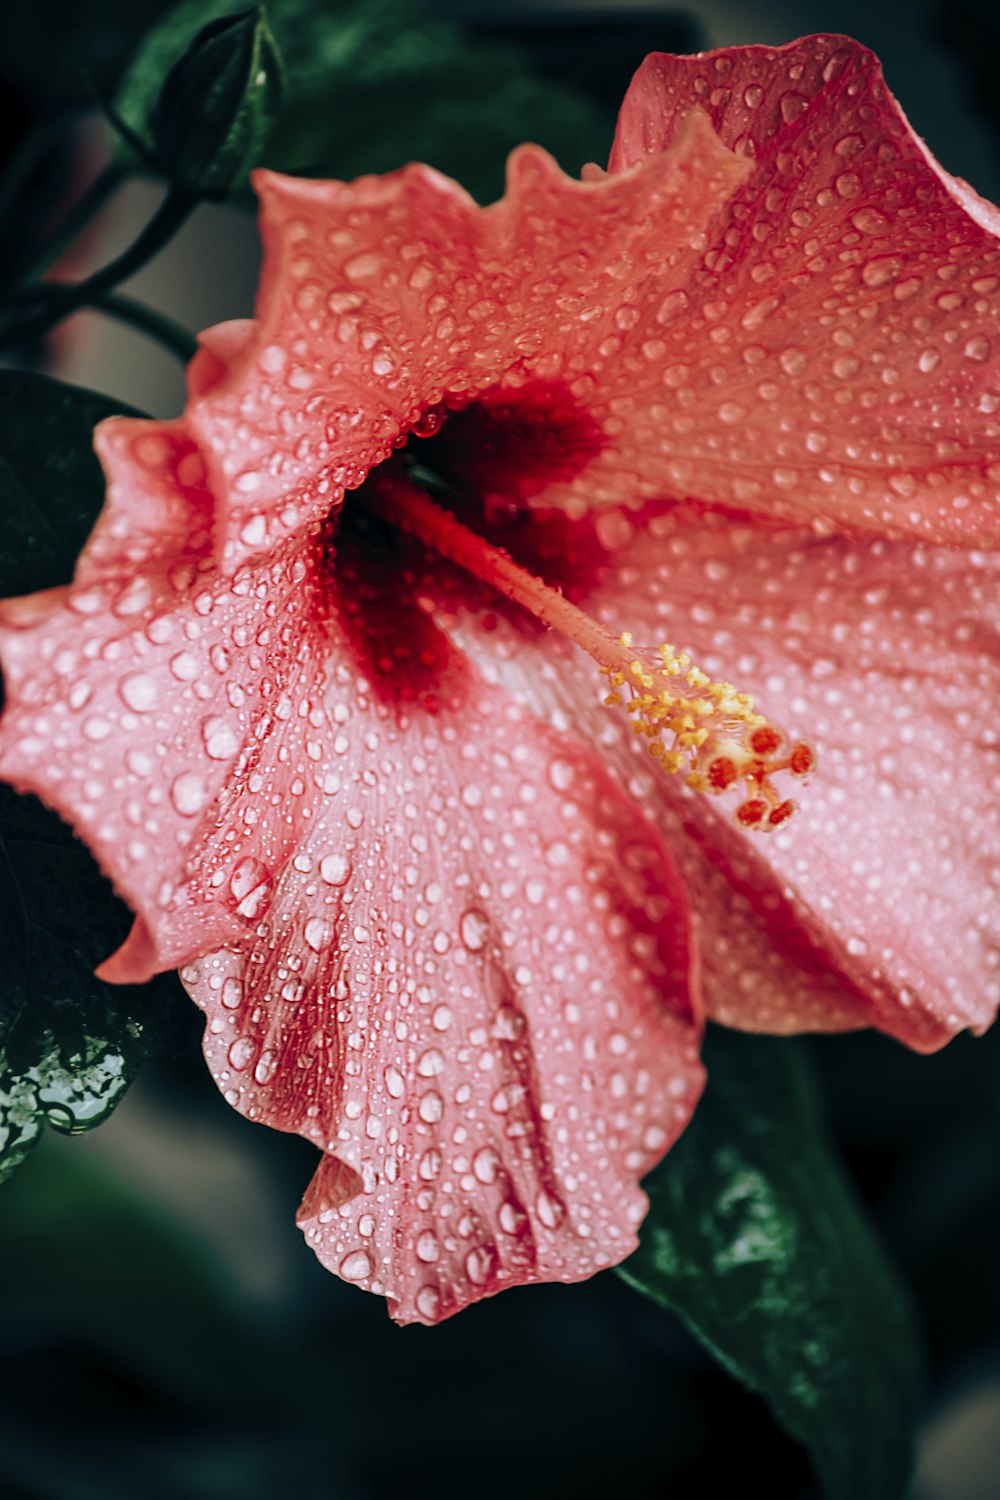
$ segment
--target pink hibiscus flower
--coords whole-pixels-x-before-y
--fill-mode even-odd
[[[256,320],[206,332],[177,422],[108,421],[98,434],[109,500],[69,587],[5,605],[1,641],[7,688],[0,772],[53,805],[80,832],[136,912],[134,931],[101,972],[127,982],[175,965],[207,1018],[206,1055],[225,1097],[249,1117],[309,1137],[323,1153],[299,1219],[318,1256],[345,1279],[386,1295],[395,1318],[433,1322],[506,1285],[585,1277],[629,1253],[646,1203],[637,1183],[687,1124],[703,1082],[697,1052],[703,1016],[773,1033],[875,1026],[920,1049],[989,1023],[998,997],[988,889],[998,818],[990,783],[995,541],[1000,464],[997,212],[940,169],[908,126],[869,53],[841,37],[816,37],[785,47],[646,59],[626,97],[609,166],[572,182],[536,147],[513,154],[506,198],[486,210],[424,166],[344,185],[259,175],[265,257]],[[788,792],[819,761],[795,818]]]

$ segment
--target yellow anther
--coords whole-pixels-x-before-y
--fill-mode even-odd
[[[620,639],[629,652],[621,667],[610,663],[603,670],[617,690],[604,698],[609,705],[624,705],[634,734],[643,741],[646,751],[668,774],[683,773],[685,786],[696,792],[715,794],[742,787],[745,800],[737,807],[737,820],[743,827],[765,829],[781,826],[791,815],[793,804],[780,798],[771,781],[771,774],[788,768],[796,776],[808,774],[816,759],[807,745],[783,749],[784,737],[755,709],[753,698],[727,682],[715,682],[685,654],[665,643],[654,649],[635,649],[630,633]]]

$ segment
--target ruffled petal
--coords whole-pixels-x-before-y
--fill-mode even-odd
[[[997,740],[991,716],[998,694],[998,561],[987,555],[873,539],[825,538],[690,504],[637,516],[607,514],[593,530],[576,527],[577,576],[591,578],[577,600],[615,630],[630,629],[638,641],[675,643],[714,677],[753,692],[770,719],[817,748],[819,769],[798,795],[801,809],[783,830],[768,836],[742,833],[732,821],[732,802],[690,793],[656,771],[630,734],[621,710],[600,707],[599,681],[590,663],[490,597],[428,575],[421,585],[439,601],[437,618],[481,668],[539,715],[590,739],[605,762],[660,824],[691,894],[708,1014],[728,1025],[777,1033],[874,1025],[916,1048],[933,1049],[965,1026],[979,1031],[992,1021],[1000,997],[996,886],[1000,849]],[[525,549],[526,520],[506,534],[515,551]]]
[[[693,276],[652,287],[619,368],[636,366],[621,387],[632,446],[603,457],[610,485],[615,462],[634,496],[685,495],[834,527],[973,544],[998,536],[1000,466],[999,212],[941,169],[908,124],[869,51],[845,38],[820,36],[772,49],[751,46],[688,57],[653,54],[643,63],[624,101],[611,160],[611,172],[629,170],[666,148],[697,99],[725,144],[754,163]],[[649,356],[647,380],[636,379],[641,354]]]
[[[336,723],[337,695],[322,753],[328,795],[294,857],[276,876],[273,896],[253,935],[182,970],[182,980],[207,1015],[206,1056],[226,1098],[251,1118],[307,1136],[325,1153],[299,1219],[322,1262],[349,1281],[385,1295],[397,1320],[435,1322],[478,1298],[530,1280],[579,1280],[629,1254],[646,1202],[636,1184],[687,1123],[702,1084],[686,898],[663,842],[588,750],[536,723],[448,655],[424,618],[383,600],[353,616],[387,678],[406,676],[411,702],[355,677],[348,716]],[[409,656],[386,658],[383,640],[411,642]]]
[[[626,176],[589,184],[570,180],[539,148],[523,147],[510,158],[506,198],[482,210],[454,183],[425,166],[351,184],[300,181],[265,172],[257,175],[265,253],[255,342],[229,373],[192,403],[187,416],[212,466],[227,565],[323,515],[441,403],[462,407],[486,390],[567,376],[590,390],[594,371],[613,357],[618,344],[607,342],[636,264],[679,269],[693,260],[709,221],[750,169],[720,144],[701,113],[692,113],[671,150]]]
[[[346,519],[334,543],[303,536],[228,577],[217,570],[203,464],[183,425],[116,420],[102,427],[99,446],[110,479],[108,503],[69,588],[6,603],[0,637],[7,689],[0,772],[17,786],[37,792],[79,831],[138,916],[130,938],[100,972],[130,982],[176,964],[207,1015],[206,1053],[226,1097],[252,1117],[314,1139],[326,1157],[303,1207],[303,1224],[318,1255],[347,1279],[386,1293],[399,1319],[433,1322],[473,1300],[526,1280],[579,1279],[627,1255],[646,1204],[637,1183],[686,1125],[700,1091],[698,987],[686,896],[664,842],[586,749],[534,721],[472,675],[410,598],[394,539],[361,516]]]
[[[315,604],[300,551],[293,546],[251,571],[222,580],[212,560],[212,513],[201,456],[181,424],[112,419],[101,427],[97,444],[110,481],[107,503],[69,587],[4,603],[0,623],[6,702],[0,746],[0,774],[20,789],[35,792],[81,834],[138,918],[125,947],[101,968],[104,978],[135,983],[247,931],[267,892],[266,872],[296,846],[323,790],[321,775],[288,778],[278,799],[269,783],[283,763],[308,764],[309,720],[304,699],[290,708],[289,687],[326,645],[313,626]]]

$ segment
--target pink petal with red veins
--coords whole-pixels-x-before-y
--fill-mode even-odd
[[[410,599],[394,546],[355,507],[332,545],[307,535],[225,578],[215,565],[201,459],[181,425],[112,420],[98,440],[110,481],[108,502],[71,587],[6,603],[0,637],[8,693],[0,771],[17,786],[37,792],[78,829],[138,916],[131,937],[100,972],[122,982],[191,960],[184,980],[209,1017],[205,1051],[227,1097],[252,1117],[314,1139],[326,1157],[303,1208],[303,1224],[320,1257],[349,1280],[386,1293],[400,1319],[434,1321],[472,1300],[522,1281],[583,1278],[632,1250],[646,1200],[636,1184],[686,1125],[701,1087],[697,985],[685,893],[663,841],[585,748],[536,723],[469,672]]]
[[[562,380],[575,398],[589,397],[604,370],[616,362],[637,276],[679,274],[694,263],[709,221],[750,169],[718,142],[701,114],[694,112],[671,150],[629,175],[586,184],[567,179],[543,150],[524,146],[511,157],[506,198],[482,210],[458,186],[427,167],[411,167],[382,179],[364,178],[350,185],[257,174],[266,254],[259,295],[256,339],[226,378],[200,393],[187,415],[212,468],[212,486],[220,502],[227,566],[289,530],[320,517],[444,402],[461,407],[486,390]]]
[[[461,647],[535,712],[590,738],[664,831],[692,897],[709,1015],[732,1026],[778,1033],[875,1025],[920,1050],[939,1046],[958,1030],[989,1025],[999,1000],[996,882],[1000,850],[997,743],[991,711],[998,697],[997,560],[986,555],[873,539],[818,538],[806,530],[788,530],[692,505],[636,517],[602,518],[604,577],[582,599],[588,610],[650,644],[671,640],[711,674],[753,692],[761,709],[793,738],[805,737],[818,751],[818,770],[804,787],[779,777],[779,790],[795,796],[801,810],[779,833],[743,834],[731,820],[735,800],[687,794],[655,770],[628,733],[621,710],[603,709],[588,663],[522,626],[510,641],[494,599],[481,601],[492,617],[490,634],[459,624],[453,631]]]
[[[250,1117],[309,1137],[327,1154],[301,1206],[300,1222],[320,1259],[346,1280],[386,1295],[397,1320],[435,1323],[473,1300],[526,1281],[583,1279],[631,1252],[646,1201],[636,1184],[686,1125],[701,1087],[685,897],[664,844],[589,752],[536,723],[454,661],[439,666],[435,707],[381,703],[355,678],[348,731],[339,742],[334,723],[324,738],[323,763],[335,783],[291,862],[279,873],[267,914],[246,942],[202,959],[182,972],[185,986],[207,1013],[206,1056],[227,1100]],[[392,611],[384,599],[375,613],[381,628]]]
[[[639,68],[622,108],[610,170],[631,170],[667,147],[696,99],[724,142],[755,165],[727,209],[695,274],[668,287],[655,278],[658,311],[651,286],[628,358],[654,339],[658,348],[644,389],[622,380],[632,444],[620,454],[643,479],[643,496],[682,494],[837,527],[971,544],[997,536],[1000,477],[999,213],[942,170],[910,128],[870,52],[843,37],[810,37],[779,49],[748,47],[689,57],[653,54]]]

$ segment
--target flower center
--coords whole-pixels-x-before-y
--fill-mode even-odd
[[[635,733],[645,741],[648,752],[668,774],[683,773],[688,787],[714,796],[742,789],[744,795],[734,811],[739,825],[764,832],[780,827],[792,816],[796,805],[777,791],[772,778],[782,772],[801,779],[814,769],[816,755],[802,740],[787,747],[784,734],[755,709],[753,699],[727,683],[716,682],[671,645],[635,647],[630,633],[616,637],[551,586],[522,567],[510,555],[461,523],[452,512],[434,500],[421,481],[436,482],[423,467],[400,458],[381,465],[365,483],[366,508],[390,525],[410,535],[530,612],[538,621],[569,639],[597,662],[610,687],[603,700],[608,707],[623,706]]]

